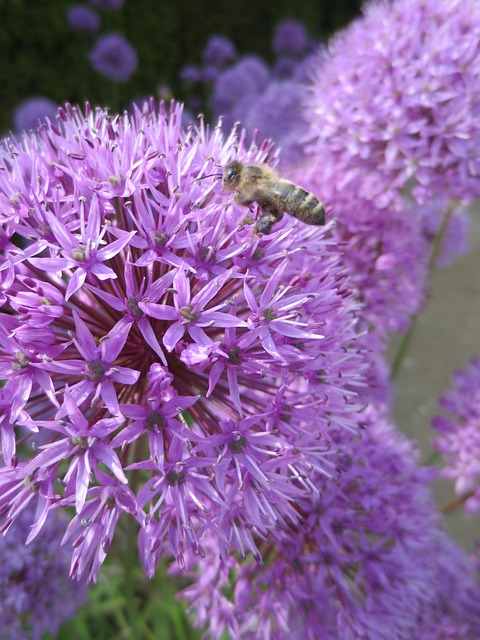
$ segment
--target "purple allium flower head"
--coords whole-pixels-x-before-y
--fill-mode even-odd
[[[282,149],[281,163],[285,162],[287,166],[294,167],[302,163],[304,157],[302,139],[306,133],[307,125],[303,118],[301,103],[304,90],[294,81],[286,80],[270,82],[259,96],[249,97],[240,101],[232,110],[233,119],[241,121],[249,133],[257,129],[262,137],[268,137],[275,141]]]
[[[433,417],[432,425],[439,435],[434,440],[434,446],[443,456],[446,466],[442,472],[445,477],[454,478],[456,492],[466,498],[465,506],[468,511],[480,511],[480,358],[471,359],[467,367],[455,371],[452,376],[450,386],[439,399],[439,403],[446,415]]]
[[[215,114],[228,116],[231,109],[236,104],[244,97],[248,95],[255,95],[261,92],[268,81],[269,75],[269,71],[266,65],[261,59],[252,55],[244,57],[233,66],[222,72],[218,79],[212,98],[212,104]]]
[[[135,71],[138,63],[136,51],[128,41],[122,35],[112,33],[101,36],[97,41],[96,44],[88,56],[92,67],[97,71],[111,80],[117,82],[124,82],[128,80]]]
[[[280,80],[284,80],[292,77],[293,76],[298,65],[298,61],[294,58],[290,56],[284,55],[277,59],[273,67],[273,75]]]
[[[6,640],[15,640],[27,638],[34,640],[41,640],[47,632],[54,638],[63,622],[74,615],[76,610],[85,602],[86,592],[85,584],[68,580],[69,553],[67,549],[60,547],[62,529],[65,525],[65,517],[58,513],[51,514],[45,525],[45,536],[37,539],[28,545],[21,544],[25,541],[32,515],[24,511],[12,527],[7,536],[0,536],[0,553],[2,560],[0,564],[0,619],[1,637]]]
[[[309,46],[309,39],[303,24],[294,20],[288,20],[281,23],[276,27],[272,42],[273,51],[278,55],[300,56],[306,53]]]
[[[202,73],[200,69],[195,65],[188,64],[183,67],[180,72],[180,77],[185,83],[190,84],[194,84],[200,81],[202,77]]]
[[[125,0],[90,0],[91,4],[98,9],[106,11],[115,11],[120,10],[123,6]]]
[[[480,593],[469,561],[441,530],[431,494],[426,485],[432,472],[416,467],[417,457],[411,446],[382,417],[375,408],[365,415],[367,427],[361,438],[346,433],[338,434],[345,447],[335,483],[318,477],[320,494],[307,497],[299,503],[303,524],[295,536],[273,544],[265,540],[264,566],[237,561],[232,557],[223,563],[214,547],[207,549],[208,564],[205,571],[194,573],[194,583],[181,594],[191,602],[199,625],[206,625],[210,636],[216,640],[224,633],[234,639],[275,638],[350,640],[361,638],[372,640],[404,640],[408,638],[460,638],[467,640],[477,637],[480,626]],[[235,575],[235,586],[229,583],[231,575]]]
[[[400,193],[406,189],[421,203],[429,201],[433,195],[441,195],[467,202],[480,196],[480,127],[478,121],[480,106],[480,90],[478,79],[480,68],[480,4],[474,0],[395,0],[367,5],[364,15],[331,42],[328,52],[319,57],[308,115],[312,123],[311,132],[319,163],[333,159],[347,189],[357,174],[369,178],[368,195],[371,199],[382,198],[383,192]]]
[[[28,540],[37,538],[50,511],[66,507],[76,511],[62,540],[74,548],[70,575],[95,579],[109,549],[119,517],[135,518],[139,527],[139,550],[146,572],[153,575],[160,555],[173,555],[181,566],[187,551],[201,558],[204,535],[214,536],[224,558],[234,549],[260,557],[260,543],[300,524],[297,505],[304,495],[319,492],[311,478],[334,473],[337,451],[329,435],[332,428],[356,430],[363,401],[359,396],[371,363],[355,326],[358,306],[350,292],[337,249],[320,228],[308,227],[288,215],[268,237],[254,234],[255,213],[236,206],[221,189],[218,169],[236,157],[243,162],[262,162],[272,155],[272,143],[246,145],[244,134],[224,137],[220,126],[212,131],[201,123],[182,129],[182,109],[173,103],[170,112],[152,102],[118,117],[87,105],[85,114],[69,105],[59,110],[61,126],[50,122],[35,135],[6,139],[1,147],[0,206],[4,239],[1,261],[0,377],[6,381],[0,395],[2,450],[6,466],[0,469],[0,512],[5,532],[30,503],[36,507]]]
[[[20,103],[15,109],[13,116],[14,130],[19,133],[24,130],[26,131],[37,128],[41,122],[48,118],[53,119],[57,114],[58,107],[54,102],[47,98],[41,97],[32,97]]]
[[[202,56],[204,65],[220,68],[233,61],[236,55],[235,47],[232,41],[227,37],[220,35],[213,35],[207,42]]]
[[[90,35],[96,32],[100,25],[100,18],[96,12],[88,6],[82,5],[74,5],[68,10],[67,17],[67,22],[72,29],[81,33],[84,35]]]
[[[480,195],[480,127],[477,119],[480,108],[480,92],[477,80],[480,67],[480,5],[476,2],[453,0],[397,0],[368,5],[365,15],[333,40],[329,50],[318,57],[316,75],[311,88],[311,97],[305,115],[311,125],[307,140],[311,145],[304,163],[311,175],[310,187],[327,202],[338,223],[338,240],[346,243],[345,258],[353,273],[367,281],[359,285],[360,296],[365,300],[369,323],[385,330],[406,330],[408,316],[418,312],[426,284],[426,268],[433,250],[433,236],[426,242],[431,225],[430,205],[445,201],[444,217],[456,208],[459,201],[468,202]],[[388,326],[382,321],[381,306],[390,308]],[[448,225],[447,232],[454,228],[456,236],[461,226]],[[442,228],[438,214],[436,230]],[[422,209],[414,204],[429,204]],[[442,247],[453,244],[447,240]]]

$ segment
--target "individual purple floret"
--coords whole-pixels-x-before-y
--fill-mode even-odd
[[[67,11],[67,22],[72,29],[79,32],[84,35],[90,35],[98,31],[100,24],[100,18],[94,10],[85,5],[74,5]]]
[[[276,27],[272,42],[272,46],[273,50],[277,55],[300,56],[305,54],[309,46],[309,39],[303,24],[294,20],[288,20],[281,23]]]
[[[455,489],[457,493],[465,498],[465,509],[470,512],[480,510],[480,359],[476,358],[471,360],[466,368],[454,371],[449,387],[439,399],[439,404],[447,415],[437,416],[432,420],[432,426],[438,434],[433,443],[435,447],[442,455],[446,465],[442,472],[444,476],[455,480]]]
[[[20,103],[15,109],[13,117],[14,128],[15,132],[28,131],[37,127],[48,118],[52,120],[56,116],[58,107],[54,102],[47,98],[41,97],[32,97]]]
[[[62,530],[68,520],[60,513],[53,513],[49,516],[45,525],[45,535],[29,544],[24,544],[33,514],[30,509],[21,514],[6,537],[0,536],[0,555],[2,559],[0,566],[0,620],[1,636],[3,640],[17,640],[24,639],[41,640],[46,633],[56,638],[59,627],[68,619],[71,618],[86,599],[86,590],[85,583],[77,583],[68,579],[68,572],[70,553],[65,547],[61,547]]]
[[[136,51],[128,41],[122,35],[111,33],[100,37],[91,51],[89,55],[90,64],[94,69],[109,79],[116,82],[126,82],[136,70],[138,63]]]
[[[236,55],[235,47],[232,41],[226,37],[221,35],[213,35],[207,42],[202,56],[204,65],[220,68],[233,61]]]
[[[365,414],[365,430],[360,437],[343,432],[337,434],[343,445],[343,457],[338,466],[338,475],[333,483],[318,475],[315,481],[321,492],[301,500],[299,507],[303,520],[295,535],[275,543],[266,539],[261,546],[263,566],[231,557],[224,563],[214,545],[207,547],[207,568],[193,575],[194,583],[181,594],[191,604],[198,625],[204,627],[213,640],[227,636],[232,639],[325,640],[389,640],[424,639],[473,640],[480,632],[480,592],[470,560],[442,532],[432,496],[427,486],[432,477],[432,472],[417,467],[418,456],[410,444],[392,428],[375,408]]]
[[[60,123],[48,123],[35,135],[6,139],[1,147],[0,207],[5,243],[1,258],[0,377],[6,381],[0,396],[3,466],[0,470],[1,529],[8,532],[26,505],[36,505],[28,540],[41,536],[46,515],[59,508],[74,514],[62,541],[74,549],[70,575],[95,580],[111,545],[119,517],[135,519],[139,530],[139,551],[146,573],[152,577],[160,557],[173,556],[181,567],[186,553],[203,558],[203,536],[214,537],[223,557],[248,548],[260,561],[262,541],[299,527],[298,504],[304,496],[319,493],[311,477],[334,475],[338,451],[330,436],[331,429],[356,431],[365,400],[359,395],[370,373],[369,346],[356,327],[359,307],[350,290],[336,245],[324,238],[324,231],[286,216],[267,237],[255,233],[256,210],[237,206],[221,187],[221,168],[234,159],[247,163],[276,158],[270,142],[246,144],[244,133],[224,137],[220,126],[211,130],[202,123],[183,129],[181,106],[155,108],[153,101],[120,116],[86,106],[85,114],[68,104],[59,110]]]

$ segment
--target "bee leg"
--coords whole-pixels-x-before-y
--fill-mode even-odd
[[[270,205],[269,207],[262,207],[261,211],[262,213],[256,224],[256,229],[257,233],[265,234],[269,234],[271,231],[272,225],[280,220],[283,216],[283,212],[279,211],[275,208]]]

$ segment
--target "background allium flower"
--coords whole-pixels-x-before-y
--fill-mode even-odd
[[[206,43],[202,56],[204,65],[209,66],[213,66],[220,68],[224,66],[235,58],[236,54],[235,46],[231,40],[221,35],[212,35]]]
[[[45,525],[45,536],[34,541],[30,545],[21,544],[25,541],[32,515],[24,511],[12,527],[8,535],[0,538],[0,553],[2,560],[0,564],[0,617],[1,637],[5,640],[16,640],[25,638],[41,640],[46,632],[55,637],[60,625],[74,615],[76,610],[84,603],[86,595],[85,584],[71,581],[67,578],[70,555],[67,549],[60,546],[62,528],[65,524],[65,519],[58,513],[51,514]]]
[[[130,43],[122,35],[111,33],[102,36],[97,40],[96,44],[88,56],[92,67],[97,71],[111,80],[118,82],[124,82],[128,80],[137,68],[138,63],[136,51]]]
[[[356,326],[357,304],[353,299],[335,244],[323,239],[323,231],[286,216],[268,237],[254,234],[255,212],[232,205],[231,197],[220,190],[219,169],[232,159],[261,162],[273,155],[270,143],[249,146],[233,132],[225,141],[220,126],[211,131],[202,124],[182,130],[182,108],[156,111],[152,103],[120,117],[87,107],[85,115],[69,105],[59,111],[61,126],[50,122],[36,135],[6,140],[1,148],[0,199],[5,240],[0,270],[4,275],[0,321],[0,377],[7,380],[1,396],[2,446],[6,467],[0,469],[0,511],[6,532],[29,503],[36,505],[29,541],[41,534],[46,514],[58,508],[71,507],[76,511],[62,540],[73,545],[71,576],[95,578],[112,542],[119,517],[132,517],[138,522],[140,555],[148,576],[154,573],[160,555],[173,555],[181,566],[186,552],[203,557],[203,536],[214,537],[224,559],[233,549],[260,557],[259,542],[281,536],[299,521],[297,505],[305,494],[319,493],[312,479],[334,473],[337,453],[329,434],[332,429],[356,430],[363,401],[358,395],[371,365]],[[37,433],[42,446],[27,446]]]
[[[302,140],[307,130],[307,125],[303,118],[303,114],[301,106],[304,89],[293,80],[271,81],[260,96],[255,96],[252,100],[239,102],[232,112],[233,117],[241,122],[251,134],[257,128],[261,137],[268,137],[275,141],[282,148],[281,160],[290,167],[294,167],[303,161],[304,153],[304,145]]]
[[[85,35],[89,35],[95,33],[98,29],[100,25],[100,18],[96,12],[88,6],[82,5],[74,5],[68,10],[67,17],[67,22],[71,28]]]
[[[431,472],[416,466],[416,455],[410,444],[393,429],[374,408],[365,415],[366,429],[359,438],[345,432],[337,435],[345,444],[335,483],[318,476],[321,493],[301,501],[302,525],[294,537],[274,545],[265,540],[263,548],[264,566],[230,560],[222,563],[214,547],[208,549],[208,568],[195,575],[195,583],[181,594],[191,603],[199,625],[206,625],[213,639],[218,639],[225,631],[230,638],[254,638],[351,640],[358,637],[373,640],[402,640],[408,638],[441,638],[469,640],[477,636],[480,629],[480,593],[469,561],[441,530],[427,482],[431,479]],[[230,585],[231,575],[235,575],[235,585]]]
[[[310,136],[315,146],[319,162],[332,159],[342,175],[343,188],[348,188],[349,181],[359,174],[364,180],[364,195],[373,200],[385,198],[385,192],[401,193],[406,187],[421,204],[437,194],[467,202],[480,195],[480,129],[478,121],[480,90],[477,80],[480,69],[480,4],[474,0],[396,0],[391,3],[375,3],[367,5],[364,18],[357,20],[331,42],[328,52],[320,55],[308,114],[312,123]]]
[[[432,420],[432,425],[439,435],[435,438],[433,443],[436,448],[443,456],[446,466],[442,471],[444,476],[455,479],[455,488],[457,493],[468,497],[464,505],[468,511],[480,511],[480,359],[476,358],[471,360],[466,368],[457,370],[453,373],[450,386],[438,400],[440,405],[447,415],[437,416]]]
[[[234,66],[227,68],[219,77],[212,98],[212,106],[216,115],[222,115],[228,117],[232,108],[244,97],[250,95],[255,95],[261,92],[269,76],[269,71],[267,66],[259,57],[251,55],[243,57]]]
[[[201,70],[197,66],[193,65],[186,65],[181,69],[180,75],[181,79],[188,84],[194,84],[200,81],[202,74]]]
[[[46,120],[47,118],[52,119],[56,116],[58,107],[54,102],[47,98],[41,97],[32,97],[20,103],[16,108],[13,115],[14,128],[15,132],[20,132],[24,130],[36,129],[40,123]]]
[[[289,20],[281,23],[276,28],[272,41],[272,48],[275,53],[279,55],[288,55],[299,56],[305,54],[309,46],[309,39],[303,24],[294,20]]]
[[[390,306],[389,330],[405,330],[408,316],[417,312],[424,294],[426,269],[433,245],[431,206],[444,201],[444,209],[435,218],[434,228],[436,233],[444,216],[458,218],[457,201],[468,202],[480,195],[480,128],[479,124],[480,94],[477,78],[480,66],[480,6],[478,2],[451,0],[396,0],[392,2],[367,5],[364,16],[331,41],[328,51],[319,54],[305,117],[312,124],[307,137],[310,147],[304,164],[310,174],[310,188],[329,204],[338,225],[338,240],[346,242],[345,260],[355,274],[371,274],[365,295],[364,282],[359,285],[360,295],[380,301],[385,295],[381,288],[375,292],[375,282],[391,282],[384,306]],[[382,325],[380,307],[371,307],[368,299],[366,309],[370,324]],[[446,235],[453,229],[461,247],[466,243],[458,237],[465,224],[448,225]],[[381,265],[381,278],[377,280],[377,265]],[[402,281],[413,295],[405,295]],[[448,249],[452,242],[444,241],[442,247]]]

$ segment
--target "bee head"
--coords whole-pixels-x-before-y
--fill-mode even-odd
[[[222,179],[222,187],[224,191],[231,191],[235,190],[239,183],[242,169],[242,164],[237,161],[231,161],[224,169]]]

